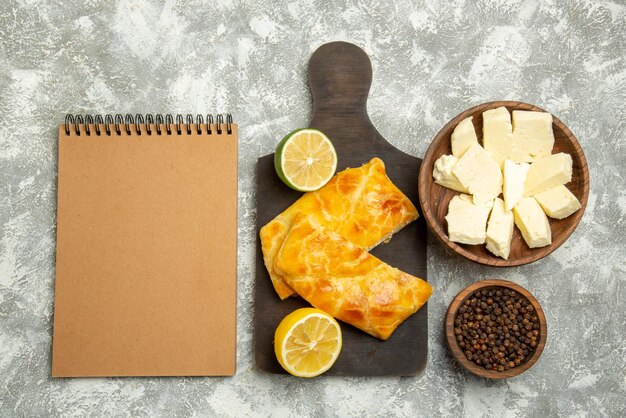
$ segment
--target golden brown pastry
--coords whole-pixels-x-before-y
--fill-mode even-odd
[[[393,234],[418,217],[417,209],[411,202],[387,177],[384,164],[379,158],[373,158],[370,162],[358,168],[347,169],[337,174],[320,190],[307,193],[261,229],[260,234],[264,262],[269,273],[274,287],[281,299],[291,296],[294,292],[280,275],[274,269],[274,260],[296,215],[303,213],[310,215],[322,226],[336,232],[355,245],[367,250],[390,238]]]
[[[425,304],[432,292],[431,286],[423,280],[401,271],[386,264],[360,247],[352,243],[337,233],[321,225],[314,216],[299,214],[295,218],[282,246],[275,259],[275,271],[280,274],[290,287],[311,304],[335,317],[356,327],[375,337],[386,340],[401,323]]]

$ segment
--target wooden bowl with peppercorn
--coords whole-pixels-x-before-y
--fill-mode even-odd
[[[543,351],[547,337],[547,329],[546,318],[540,305],[530,292],[513,282],[493,279],[476,282],[463,290],[453,299],[446,312],[444,325],[447,345],[456,361],[464,368],[475,375],[490,379],[502,379],[517,376],[533,366]]]

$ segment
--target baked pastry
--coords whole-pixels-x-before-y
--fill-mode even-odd
[[[293,223],[275,259],[275,270],[286,281],[289,286],[312,305],[325,311],[336,318],[352,325],[375,337],[386,340],[401,323],[425,304],[432,292],[431,286],[423,280],[388,265],[331,229],[324,227],[314,216],[299,214],[294,218]]]
[[[389,239],[393,234],[418,217],[417,210],[410,200],[396,187],[386,175],[384,163],[378,158],[373,158],[370,162],[358,168],[347,169],[337,174],[322,188],[314,192],[306,193],[292,205],[261,229],[260,234],[262,250],[265,264],[275,289],[282,300],[295,293],[274,268],[274,260],[296,216],[301,213],[309,215],[322,226],[337,233],[356,246],[367,251],[382,242]]]

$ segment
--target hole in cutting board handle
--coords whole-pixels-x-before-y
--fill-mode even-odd
[[[345,42],[332,42],[323,45],[316,50],[310,58],[308,72],[310,86],[313,98],[313,113],[322,112],[353,113],[357,110],[365,113],[367,99],[372,80],[372,68],[370,60],[366,53],[356,45]]]

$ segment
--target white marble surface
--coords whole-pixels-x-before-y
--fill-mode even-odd
[[[279,5],[269,0],[241,1],[75,0],[62,1],[8,0],[0,1],[0,416],[391,416],[626,416],[626,246],[623,239],[626,226],[626,7],[624,1],[564,0],[439,1],[357,2],[297,1]],[[431,138],[450,118],[470,106],[490,100],[509,99],[535,103],[560,117],[577,135],[590,162],[591,192],[588,208],[579,228],[558,252],[529,266],[502,270],[481,267],[448,253],[431,238],[429,252],[429,278],[436,290],[429,304],[429,363],[425,372],[416,378],[322,378],[307,380],[261,374],[254,369],[252,349],[253,281],[255,209],[254,170],[257,157],[270,153],[285,132],[306,125],[311,111],[305,69],[310,54],[323,42],[346,39],[363,47],[373,60],[374,78],[369,104],[370,116],[381,133],[401,150],[422,157]],[[52,380],[49,375],[53,300],[56,178],[56,126],[66,113],[169,113],[231,111],[240,125],[238,372],[233,378],[153,378]],[[484,381],[464,373],[454,364],[443,345],[441,325],[446,306],[459,290],[478,279],[502,277],[526,286],[543,304],[549,323],[549,339],[543,356],[531,370],[517,378],[500,382]]]

